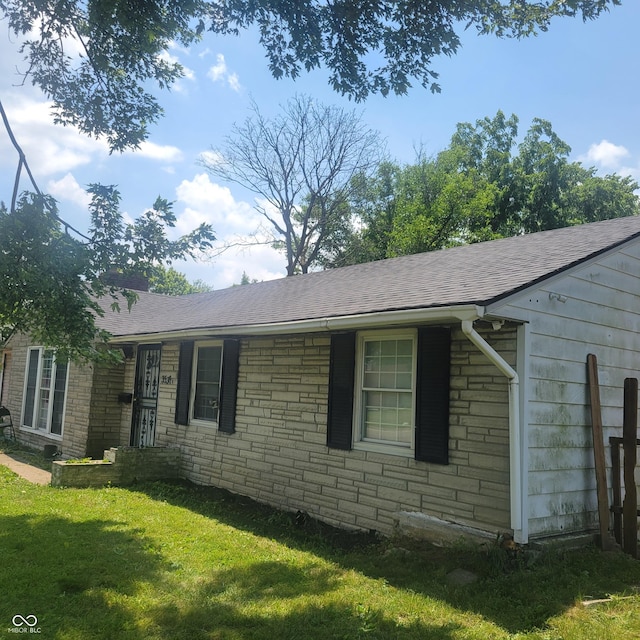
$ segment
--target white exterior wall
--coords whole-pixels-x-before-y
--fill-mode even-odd
[[[527,420],[529,533],[532,537],[588,530],[597,526],[597,507],[586,357],[591,353],[597,355],[607,464],[610,460],[608,437],[622,435],[624,378],[640,376],[640,243],[634,243],[543,283],[538,290],[514,298],[491,312],[528,321],[530,350],[526,357],[527,369],[522,382],[527,385],[525,415]],[[611,474],[608,470],[609,489],[611,485]]]

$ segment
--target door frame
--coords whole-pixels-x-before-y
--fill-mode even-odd
[[[133,406],[130,439],[130,446],[142,448],[154,446],[157,422],[157,411],[160,382],[161,344],[138,344],[134,382]]]

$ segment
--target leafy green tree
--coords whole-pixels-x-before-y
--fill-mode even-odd
[[[355,176],[352,182],[352,192],[349,201],[351,216],[351,233],[342,241],[342,251],[324,262],[324,267],[333,267],[360,262],[368,262],[386,258],[396,214],[396,200],[402,169],[397,163],[388,160],[379,164],[374,173],[368,176],[361,174]]]
[[[639,211],[638,198],[636,194],[638,183],[629,176],[622,176],[615,174],[598,177],[590,170],[591,175],[582,178],[566,199],[566,206],[568,211],[567,218],[570,224],[577,224],[583,222],[591,222],[632,215],[638,215]]]
[[[53,104],[56,121],[74,125],[89,135],[106,136],[112,151],[137,145],[148,136],[148,126],[162,116],[162,109],[148,87],[153,83],[164,89],[184,73],[182,68],[164,55],[173,41],[187,46],[209,30],[215,34],[236,34],[249,27],[256,27],[267,56],[269,69],[275,77],[297,77],[301,72],[323,67],[329,71],[329,84],[338,92],[360,101],[372,93],[406,93],[415,80],[432,91],[441,91],[432,62],[437,56],[455,54],[461,46],[458,29],[473,28],[481,34],[521,38],[549,28],[552,18],[564,16],[593,19],[622,1],[618,0],[429,0],[365,0],[360,2],[311,0],[183,0],[176,2],[169,0],[0,0],[0,13],[19,42],[26,61],[25,77],[41,88]],[[78,55],[69,55],[68,48],[77,49]]]
[[[213,287],[200,280],[189,282],[186,276],[172,267],[167,268],[163,265],[159,265],[153,268],[152,273],[149,279],[149,285],[150,291],[157,293],[174,296],[208,292],[213,290]]]
[[[120,195],[114,187],[91,185],[88,190],[92,197],[90,206],[91,224],[89,235],[80,239],[73,236],[60,218],[56,203],[51,197],[33,193],[23,193],[10,211],[4,204],[0,206],[0,334],[5,341],[17,332],[28,333],[37,342],[57,349],[61,356],[79,360],[113,359],[117,355],[103,348],[109,336],[96,327],[96,318],[104,314],[105,301],[111,300],[112,309],[119,310],[122,305],[129,306],[136,301],[136,293],[111,284],[105,274],[114,271],[124,274],[151,275],[162,262],[188,257],[208,248],[215,237],[209,225],[202,225],[192,233],[173,241],[168,239],[167,230],[176,224],[170,202],[160,199],[138,219],[129,225],[124,223],[119,208]]]
[[[466,174],[472,173],[481,176],[497,190],[496,197],[492,207],[490,225],[493,232],[498,236],[516,234],[520,229],[509,227],[509,222],[517,208],[514,191],[515,187],[514,177],[513,154],[517,144],[519,119],[514,114],[508,118],[499,110],[494,118],[487,117],[477,120],[475,124],[467,123],[459,123],[451,139],[449,149],[444,152],[455,154],[457,163],[456,170]]]
[[[522,141],[518,144],[518,118],[498,112],[495,117],[458,125],[449,146],[433,158],[419,157],[415,164],[402,167],[389,163],[380,165],[374,177],[358,176],[350,205],[357,218],[340,254],[326,261],[324,266],[328,267],[438,249],[462,243],[468,243],[639,213],[638,184],[631,178],[614,175],[598,176],[594,168],[585,168],[578,162],[569,162],[570,147],[556,135],[549,121],[534,119]]]
[[[245,285],[254,284],[258,282],[258,280],[254,278],[250,278],[250,276],[244,271],[243,271],[239,285],[233,285],[236,286],[243,286]]]

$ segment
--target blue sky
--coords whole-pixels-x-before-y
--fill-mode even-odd
[[[331,91],[322,69],[292,81],[271,78],[262,49],[251,31],[233,39],[208,36],[190,49],[174,48],[169,53],[183,64],[188,74],[170,91],[157,94],[166,114],[139,151],[110,156],[105,143],[83,137],[74,130],[53,125],[45,98],[31,86],[19,86],[15,68],[21,66],[16,44],[0,29],[0,98],[40,187],[58,199],[63,217],[82,230],[87,224],[85,185],[92,182],[119,185],[124,213],[135,218],[160,195],[174,202],[179,232],[186,232],[202,221],[211,222],[221,243],[251,233],[260,225],[252,194],[232,184],[223,184],[208,175],[197,162],[202,153],[221,145],[233,123],[246,119],[252,98],[264,115],[275,114],[280,105],[297,93],[309,95],[324,103],[359,111],[364,123],[384,136],[390,156],[400,162],[412,162],[418,146],[431,156],[446,146],[458,122],[472,122],[500,111],[520,117],[520,131],[523,135],[534,117],[549,119],[558,135],[572,147],[572,159],[597,168],[601,174],[617,172],[640,179],[640,37],[640,1],[626,0],[596,21],[585,23],[578,19],[556,21],[548,32],[523,41],[501,40],[470,31],[463,34],[463,47],[456,56],[434,61],[434,69],[440,72],[441,94],[435,95],[417,85],[407,96],[384,98],[376,95],[357,105]],[[201,279],[218,289],[239,282],[243,272],[259,280],[284,276],[285,257],[265,246],[241,252],[232,249],[213,259],[173,265],[192,279]],[[9,201],[18,159],[4,131],[0,129],[0,199]]]

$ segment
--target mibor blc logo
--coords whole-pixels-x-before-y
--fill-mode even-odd
[[[38,620],[36,616],[32,614],[25,616],[16,613],[11,620],[13,627],[7,630],[11,633],[19,633],[23,634],[32,633],[40,634],[41,630],[38,624]]]

